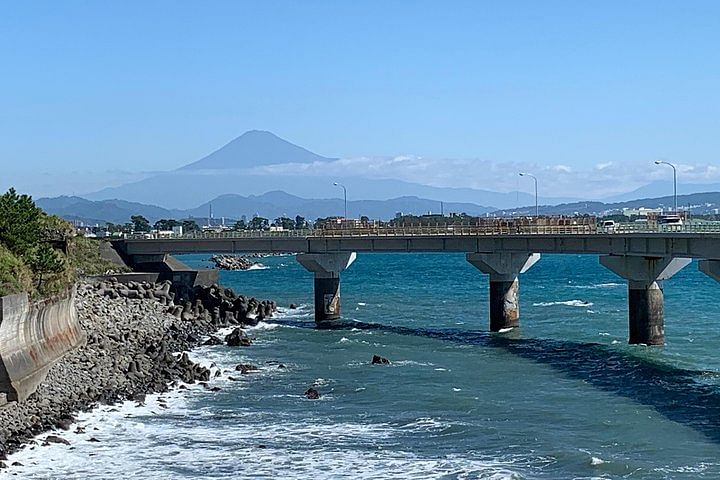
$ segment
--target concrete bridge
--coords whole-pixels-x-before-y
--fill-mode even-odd
[[[600,263],[628,282],[629,344],[662,345],[664,341],[663,283],[695,259],[700,259],[699,267],[702,272],[720,282],[720,233],[675,232],[605,233],[584,228],[550,228],[528,232],[444,228],[424,229],[326,230],[307,232],[228,232],[218,234],[200,234],[175,238],[132,238],[116,242],[116,246],[133,265],[141,269],[143,264],[163,262],[172,254],[261,252],[266,253],[295,253],[299,263],[314,274],[314,301],[316,322],[338,319],[340,315],[340,274],[355,261],[357,253],[390,252],[464,252],[468,262],[489,276],[490,331],[499,332],[519,326],[519,277],[536,263],[543,254],[598,254]]]

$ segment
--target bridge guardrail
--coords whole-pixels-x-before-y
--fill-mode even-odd
[[[213,232],[196,232],[180,235],[134,234],[126,237],[132,239],[165,239],[172,238],[195,239],[218,238],[305,238],[310,237],[333,238],[362,237],[451,236],[522,235],[581,235],[604,234],[641,234],[664,233],[720,234],[720,223],[691,223],[680,225],[650,225],[643,223],[619,223],[612,227],[602,227],[594,225],[522,225],[518,226],[486,225],[415,226],[401,227],[372,227],[345,229],[315,229],[276,231],[235,231]]]

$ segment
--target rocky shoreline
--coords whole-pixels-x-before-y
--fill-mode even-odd
[[[214,263],[215,267],[221,270],[236,271],[247,270],[256,265],[262,265],[259,263],[251,260],[246,256],[224,255],[213,255],[209,260]]]
[[[168,282],[160,284],[130,282],[126,285],[113,281],[78,285],[76,301],[78,318],[87,338],[87,343],[64,357],[50,369],[46,378],[26,402],[9,404],[0,410],[0,467],[8,454],[27,444],[66,443],[60,435],[51,435],[41,438],[37,435],[57,428],[67,430],[72,428],[76,412],[89,410],[100,404],[113,404],[125,400],[144,401],[146,394],[164,392],[183,383],[208,382],[212,371],[189,360],[186,352],[201,343],[218,329],[233,326],[237,327],[223,341],[212,335],[208,341],[219,342],[238,347],[249,346],[252,342],[243,329],[272,316],[276,309],[275,303],[248,298],[220,286],[196,287],[183,298],[176,298]]]

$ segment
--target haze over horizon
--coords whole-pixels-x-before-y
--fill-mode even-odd
[[[211,9],[189,4],[125,2],[121,5],[73,2],[15,5],[0,18],[4,38],[0,51],[10,75],[0,77],[2,190],[12,186],[37,196],[86,194],[148,178],[192,164],[249,130],[265,130],[326,159],[301,168],[283,159],[255,166],[254,176],[304,176],[322,186],[318,197],[338,196],[327,181],[333,177],[391,179],[427,186],[532,192],[532,183],[516,176],[520,170],[537,174],[544,197],[607,199],[673,176],[669,168],[652,164],[658,158],[678,164],[680,193],[686,185],[720,183],[717,161],[718,53],[708,46],[717,45],[720,35],[711,19],[719,17],[720,5],[713,2],[651,4],[608,2],[592,6],[560,2],[514,2],[480,7],[473,1],[440,6],[428,2],[341,4],[327,2],[255,4],[216,1]]]

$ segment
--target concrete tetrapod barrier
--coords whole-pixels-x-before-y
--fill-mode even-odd
[[[0,394],[4,393],[9,401],[23,401],[31,395],[45,378],[50,367],[69,351],[85,344],[85,336],[77,318],[74,300],[75,294],[74,290],[64,295],[35,302],[30,302],[26,293],[10,295],[0,298]]]

